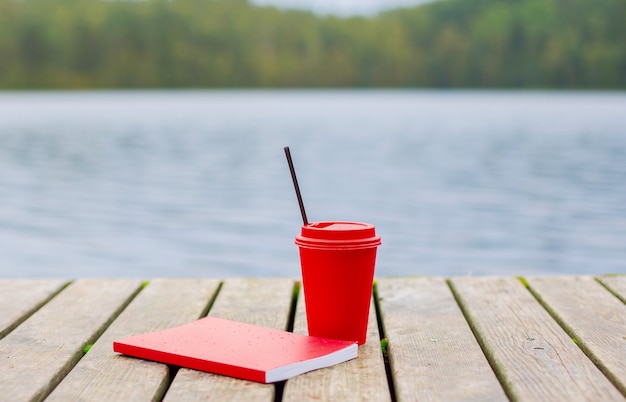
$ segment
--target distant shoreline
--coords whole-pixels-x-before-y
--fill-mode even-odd
[[[119,2],[84,0],[50,0],[45,2],[0,0],[0,89],[184,89],[191,88],[222,89],[335,88],[368,89],[372,88],[445,89],[626,90],[626,27],[621,16],[626,15],[626,3],[622,0],[573,0],[564,5],[556,0],[503,2],[496,0],[442,0],[422,5],[383,12],[373,17],[351,17],[319,16],[311,12],[253,5],[245,0],[198,1],[194,0]]]

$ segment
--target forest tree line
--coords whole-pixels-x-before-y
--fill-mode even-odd
[[[0,0],[0,89],[93,88],[322,87],[553,88],[626,89],[626,0],[441,0],[421,6],[394,10],[371,17],[342,18],[252,5],[246,0],[152,0],[130,1],[78,0]]]

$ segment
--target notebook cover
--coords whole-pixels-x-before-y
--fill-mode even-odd
[[[303,335],[209,316],[193,322],[165,330],[128,337],[114,342],[113,347],[115,352],[168,364],[264,383],[282,380],[298,374],[356,358],[358,353],[356,342],[333,340]],[[267,374],[273,371],[271,378],[268,382]]]

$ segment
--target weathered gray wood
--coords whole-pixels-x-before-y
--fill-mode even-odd
[[[93,342],[128,303],[140,288],[141,282],[136,280],[76,280],[58,295],[0,341],[0,400],[21,401],[40,400],[53,389],[82,356],[84,347]]]
[[[622,395],[587,357],[518,280],[514,278],[495,278],[491,277],[475,278],[451,278],[451,283],[459,301],[477,336],[510,397],[522,401],[575,401],[579,400],[598,401],[606,401],[625,400]]]
[[[65,281],[0,280],[0,330],[10,328],[0,340],[0,400],[40,400],[60,381],[49,400],[146,400],[156,398],[167,388],[170,373],[165,365],[117,355],[111,349],[113,339],[176,325],[198,318],[203,312],[217,282],[213,280],[155,280],[135,298],[141,282],[133,280],[79,280],[62,290]],[[452,278],[453,287],[510,396],[519,400],[625,400],[618,391],[582,352],[521,283],[513,278]],[[379,290],[398,400],[463,400],[452,395],[462,387],[468,396],[480,389],[480,383],[462,379],[476,369],[473,354],[476,349],[465,344],[474,342],[458,313],[442,278],[379,278]],[[611,293],[589,278],[528,278],[529,287],[586,351],[623,391],[624,346],[626,275],[598,277]],[[238,279],[227,281],[212,310],[212,315],[279,328],[285,328],[291,297],[293,280],[265,280]],[[380,357],[377,334],[369,333],[367,345],[360,347],[360,359],[293,378],[286,383],[284,399],[346,399],[389,398],[375,390],[388,388],[383,374],[365,376],[373,384],[384,380],[384,386],[372,386],[372,394],[365,395],[360,374],[349,373],[348,367],[355,362],[368,363],[359,369],[367,373],[371,362]],[[167,401],[190,400],[274,400],[274,387],[190,370],[180,369],[166,396]],[[295,330],[305,332],[304,312],[299,309]],[[132,298],[131,302],[96,342],[97,337]],[[93,348],[78,362],[84,346],[94,342]],[[444,378],[428,379],[438,369]],[[402,392],[417,388],[418,394]]]
[[[367,340],[364,345],[359,346],[359,358],[330,367],[314,371],[289,379],[285,385],[283,397],[283,402],[297,401],[389,401],[391,398],[388,386],[381,348],[375,308],[372,300],[368,322]],[[294,325],[294,333],[308,334],[304,298],[304,292],[301,292],[297,307]]]
[[[508,399],[483,353],[444,279],[423,277],[416,278],[378,279],[378,290],[385,333],[389,341],[389,357],[398,400],[410,401],[417,400],[444,401],[507,401]]]
[[[0,339],[10,332],[63,288],[69,281],[61,279],[0,279]]]
[[[626,275],[607,275],[596,278],[606,286],[624,303],[626,303]]]
[[[112,341],[133,335],[165,329],[193,321],[204,315],[218,287],[219,281],[208,279],[156,279],[151,281],[94,344],[90,350],[51,394],[47,401],[67,401],[71,400],[92,401],[150,401],[160,398],[169,384],[169,369],[167,365],[157,363],[120,355],[112,351]]]
[[[609,292],[592,277],[569,277],[527,278],[530,289],[573,338],[577,339],[578,344],[625,395],[626,393],[626,305]]]
[[[226,279],[213,306],[208,315],[279,329],[286,329],[290,309],[294,280],[288,279],[242,279]],[[213,400],[218,401],[274,401],[275,388],[274,384],[261,384],[188,369],[180,369],[165,396],[165,401],[180,402]]]

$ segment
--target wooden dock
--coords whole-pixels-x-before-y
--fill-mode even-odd
[[[172,327],[209,315],[306,333],[302,294],[294,279],[155,279],[147,281],[127,279],[82,279],[71,281],[52,279],[0,279],[0,401],[149,401],[153,400],[180,401],[419,401],[624,401],[626,393],[626,275],[611,276],[513,277],[432,277],[378,278],[375,288],[367,343],[359,348],[359,359],[301,375],[279,384],[260,384],[151,362],[114,354],[111,342],[122,337]]]

